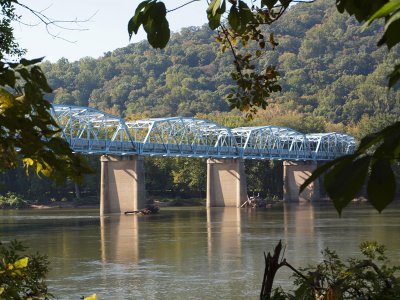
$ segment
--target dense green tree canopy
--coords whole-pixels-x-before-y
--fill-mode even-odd
[[[33,168],[38,175],[52,176],[58,183],[68,178],[80,181],[84,173],[89,171],[81,157],[73,154],[65,140],[59,136],[60,130],[50,114],[50,103],[44,99],[44,94],[52,92],[38,63],[43,59],[29,61],[20,57],[25,53],[16,42],[13,33],[12,22],[18,21],[20,17],[14,13],[18,1],[0,1],[2,13],[0,23],[0,160],[0,169],[9,168],[15,168],[21,158],[26,169]]]
[[[210,29],[217,30],[218,36],[216,40],[222,45],[222,53],[227,49],[231,50],[236,70],[231,73],[231,77],[236,83],[236,88],[227,97],[231,108],[236,108],[248,112],[247,116],[251,117],[259,107],[265,109],[268,104],[268,97],[274,92],[281,91],[281,87],[277,81],[278,73],[272,62],[260,67],[259,62],[266,44],[264,25],[270,25],[278,20],[294,1],[288,0],[263,0],[257,1],[229,0],[213,0],[208,4],[207,15]],[[397,122],[381,131],[363,139],[354,155],[335,160],[316,171],[306,184],[308,184],[323,172],[327,171],[325,178],[325,188],[339,212],[353,199],[366,180],[369,200],[379,212],[394,199],[396,187],[395,178],[391,165],[400,160],[400,122]],[[337,9],[341,13],[346,12],[367,26],[377,20],[384,20],[383,32],[377,42],[378,46],[386,45],[390,50],[400,42],[400,2],[396,0],[368,0],[361,2],[357,0],[336,0]],[[330,32],[338,42],[332,49],[327,48],[328,40],[326,35],[317,28],[312,32],[309,44],[299,51],[299,59],[308,59],[315,70],[304,80],[308,65],[293,73],[294,77],[292,82],[305,86],[310,90],[316,87],[316,82],[322,82],[326,64],[337,62],[328,56],[321,61],[313,61],[314,57],[323,55],[329,49],[332,54],[341,49],[335,46],[340,44],[343,33],[340,29],[332,31],[339,24],[344,24],[339,18],[331,23]],[[167,17],[167,11],[163,2],[156,0],[145,0],[138,5],[134,15],[128,23],[128,31],[130,36],[142,26],[147,33],[149,43],[156,48],[164,48],[170,38]],[[381,101],[379,92],[367,86],[360,90],[360,94],[371,95],[373,105],[387,107],[387,103]],[[400,64],[392,61],[392,71],[389,76],[388,88],[394,87],[400,79]],[[243,53],[239,53],[238,42],[245,48],[250,41],[258,43],[258,49]],[[352,107],[347,107],[347,101],[336,108],[340,114],[347,114],[352,111]],[[274,33],[270,31],[268,40],[272,50],[280,44],[275,40]],[[361,59],[368,58],[361,47]],[[349,60],[343,67],[351,67]]]
[[[386,58],[386,49],[376,47],[376,38],[380,33],[378,23],[364,30],[354,19],[339,13],[333,3],[326,1],[319,1],[314,3],[300,4],[292,7],[270,28],[279,44],[275,49],[265,49],[265,54],[257,60],[261,66],[276,65],[281,75],[279,82],[284,91],[272,95],[265,100],[275,103],[268,110],[307,116],[320,117],[332,123],[343,124],[349,127],[363,119],[373,117],[378,114],[395,117],[400,114],[399,89],[387,92],[386,77],[391,71],[390,58]],[[224,98],[234,86],[235,82],[229,77],[233,67],[231,54],[218,52],[218,45],[214,42],[216,34],[206,26],[199,28],[186,28],[177,33],[172,34],[168,45],[162,50],[155,50],[145,42],[130,45],[106,54],[98,59],[86,58],[70,63],[63,59],[54,64],[46,62],[42,66],[47,76],[51,86],[55,89],[54,102],[79,105],[89,105],[127,117],[141,116],[162,117],[179,115],[188,116],[229,110],[229,106]],[[397,54],[399,50],[394,48],[391,55]]]
[[[369,131],[368,124],[380,124],[376,129],[399,118],[399,91],[395,85],[399,77],[399,65],[395,63],[398,57],[399,5],[397,1],[368,0],[361,7],[356,0],[338,0],[335,7],[333,2],[325,1],[289,6],[293,1],[262,0],[253,2],[230,0],[212,0],[207,11],[209,25],[202,28],[187,28],[176,34],[169,33],[167,20],[168,14],[162,2],[155,0],[146,0],[139,5],[128,26],[129,34],[133,34],[143,25],[151,45],[164,50],[154,50],[144,42],[107,53],[100,59],[85,58],[71,64],[63,58],[57,64],[43,63],[43,68],[55,93],[46,95],[47,99],[57,103],[95,106],[101,109],[128,117],[183,115],[190,116],[237,108],[252,116],[257,108],[269,105],[273,116],[261,112],[252,124],[264,123],[265,119],[302,128],[306,131],[317,129],[339,129],[361,134]],[[24,149],[26,122],[13,123],[16,119],[5,120],[3,151],[10,160],[3,160],[10,166],[15,166],[16,148],[23,157],[25,164],[34,166],[37,172],[49,175],[58,170],[65,176],[76,177],[81,175],[82,162],[68,150],[66,144],[54,137],[58,130],[44,108],[49,106],[42,96],[50,91],[41,69],[34,65],[38,61],[11,63],[4,59],[4,55],[22,55],[23,51],[14,41],[11,21],[19,18],[14,13],[14,5],[21,5],[16,1],[1,1],[3,15],[1,24],[2,54],[1,61],[2,115],[31,116],[31,127],[39,130],[33,135],[35,147],[30,151]],[[371,175],[370,179],[384,176],[393,178],[390,163],[398,159],[398,137],[390,135],[397,130],[391,129],[363,142],[364,147],[345,163],[363,163],[364,169],[363,176]],[[337,9],[355,16],[358,21],[366,21],[370,26],[362,29],[355,20],[338,13]],[[336,195],[342,208],[354,194],[344,191],[346,195]],[[370,156],[365,151],[382,144],[383,148]],[[393,191],[393,179],[390,185],[384,203],[388,203]],[[238,124],[234,113],[226,118],[233,124]],[[388,74],[391,91],[387,92],[385,78]],[[69,167],[55,163],[63,157]],[[384,19],[385,25],[381,32],[382,24],[374,19]],[[15,99],[30,101],[22,106]],[[384,47],[376,47],[377,43],[390,49],[389,54]],[[17,114],[16,107],[25,109]],[[40,120],[42,126],[33,126]],[[8,109],[11,102],[14,110]],[[372,181],[375,186],[382,184]]]

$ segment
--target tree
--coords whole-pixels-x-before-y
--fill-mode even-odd
[[[38,64],[43,59],[27,60],[21,57],[25,52],[15,41],[11,24],[21,18],[15,14],[15,5],[19,3],[15,0],[0,1],[2,13],[2,19],[0,23],[0,122],[0,135],[1,139],[0,146],[0,169],[16,168],[20,157],[27,171],[31,168],[39,175],[48,176],[61,183],[66,177],[78,181],[82,179],[83,174],[88,173],[89,169],[82,157],[73,153],[66,141],[59,136],[61,130],[50,114],[51,105],[43,97],[52,91],[47,82],[46,78]]]
[[[394,199],[396,188],[396,179],[391,165],[398,163],[400,159],[400,122],[396,122],[375,133],[368,135],[362,139],[354,154],[337,159],[326,164],[315,171],[301,187],[301,191],[314,180],[326,172],[324,179],[324,185],[328,194],[333,200],[335,206],[339,213],[351,201],[366,182],[369,202],[380,212]],[[390,49],[400,42],[400,1],[388,1],[384,0],[374,1],[367,1],[361,6],[354,0],[338,0],[337,5],[340,12],[345,12],[355,16],[358,21],[365,22],[365,26],[369,25],[375,20],[384,18],[384,35],[378,41],[378,46],[385,45]],[[400,79],[400,64],[396,64],[389,78],[388,87],[392,88]]]
[[[263,36],[261,25],[271,24],[280,18],[289,6],[292,1],[281,0],[261,1],[260,6],[248,5],[245,1],[229,0],[231,6],[227,18],[223,17],[227,11],[226,0],[212,0],[206,12],[211,30],[218,30],[216,40],[221,46],[221,51],[230,50],[234,58],[235,70],[231,74],[232,79],[236,82],[236,86],[227,97],[232,108],[238,108],[248,113],[248,117],[252,117],[259,107],[264,108],[268,105],[266,99],[270,94],[282,90],[277,82],[278,74],[274,66],[261,67],[253,61],[260,57],[268,42],[273,49],[278,45],[272,32],[268,38]],[[146,30],[148,42],[155,48],[165,48],[170,38],[169,24],[166,17],[168,12],[164,3],[157,0],[147,0],[140,3],[137,7],[134,15],[128,23],[128,32],[130,37],[138,32],[140,25]],[[256,44],[258,48],[255,53],[239,51],[239,44],[246,48],[250,41]]]
[[[277,21],[292,4],[300,1],[284,0],[268,0],[252,1],[248,4],[243,0],[212,0],[206,10],[210,28],[217,31],[217,40],[221,45],[221,50],[230,49],[233,54],[235,71],[231,73],[231,77],[236,81],[237,86],[235,90],[227,96],[232,108],[237,108],[248,113],[249,118],[260,108],[266,108],[270,94],[282,90],[277,82],[278,74],[274,66],[268,65],[261,69],[253,60],[260,58],[268,40],[272,50],[278,45],[271,31],[267,40],[264,36],[265,25],[269,25]],[[361,140],[359,147],[354,154],[331,161],[315,171],[302,187],[303,189],[314,180],[326,172],[324,184],[328,195],[332,198],[339,213],[356,195],[367,179],[368,200],[379,211],[383,210],[394,198],[396,186],[395,178],[391,165],[399,161],[400,157],[400,121],[375,134],[370,135]],[[361,3],[357,0],[336,0],[337,9],[342,13],[346,12],[354,16],[360,22],[365,22],[366,26],[378,19],[384,19],[384,34],[377,42],[378,46],[386,45],[390,49],[400,42],[400,0],[367,0]],[[137,6],[134,16],[129,20],[128,27],[129,37],[138,32],[140,25],[146,30],[148,42],[155,48],[164,48],[168,43],[170,36],[169,25],[166,17],[168,12],[164,3],[157,0],[145,0]],[[400,64],[396,64],[389,77],[388,87],[392,88],[400,79]],[[242,54],[238,45],[247,46],[251,42],[259,45],[250,52]],[[325,38],[317,32],[316,32],[318,38]]]
[[[359,246],[363,258],[350,258],[345,261],[338,256],[336,252],[327,248],[322,251],[323,261],[316,266],[298,269],[294,268],[281,253],[284,249],[280,240],[275,248],[273,253],[264,254],[265,260],[265,268],[260,297],[261,300],[278,300],[301,299],[305,300],[320,299],[336,299],[340,300],[349,299],[397,299],[400,294],[399,278],[397,276],[399,270],[399,266],[394,266],[385,255],[385,246],[377,243],[368,241],[364,242]],[[295,290],[291,292],[285,292],[282,287],[273,288],[274,279],[278,270],[283,267],[289,267],[293,272]]]

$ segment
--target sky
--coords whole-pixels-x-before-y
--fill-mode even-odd
[[[87,56],[96,58],[101,56],[106,52],[146,39],[146,35],[141,27],[138,36],[133,36],[130,43],[127,30],[127,23],[134,13],[136,6],[142,1],[132,0],[70,0],[66,1],[56,0],[42,0],[28,1],[20,1],[18,2],[28,5],[33,9],[41,12],[51,19],[64,21],[87,20],[81,23],[68,22],[59,24],[70,29],[59,28],[53,25],[48,28],[26,9],[18,9],[17,13],[22,16],[21,22],[14,24],[16,38],[21,47],[27,49],[27,58],[36,58],[45,56],[45,59],[54,62],[63,57],[70,61],[74,61]],[[205,0],[201,0],[169,13],[167,17],[171,30],[175,32],[184,27],[193,26],[200,26],[207,22],[206,13],[207,4]],[[188,2],[188,0],[163,0],[169,10]]]

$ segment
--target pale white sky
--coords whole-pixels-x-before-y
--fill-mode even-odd
[[[64,30],[54,26],[48,27],[52,34],[62,38],[54,38],[46,31],[46,27],[28,11],[19,8],[18,12],[22,17],[22,21],[27,24],[31,24],[36,26],[28,26],[21,24],[15,24],[15,34],[20,45],[28,50],[26,58],[35,58],[45,56],[47,60],[54,62],[63,56],[72,61],[77,60],[82,57],[89,56],[97,58],[106,52],[129,45],[129,40],[127,29],[127,23],[134,13],[136,6],[142,1],[132,0],[70,0],[66,1],[56,0],[43,0],[27,1],[18,1],[25,4],[38,11],[42,11],[47,16],[59,20],[84,20],[91,18],[88,22],[78,24],[70,23],[60,24],[67,27],[77,29],[86,29],[81,31],[77,30]],[[207,5],[206,0],[200,0],[167,15],[172,31],[178,31],[183,27],[204,25],[207,21],[205,12]],[[168,10],[172,9],[189,1],[187,0],[164,0]],[[138,36],[133,36],[131,43],[137,42],[146,38],[145,33],[141,27]]]

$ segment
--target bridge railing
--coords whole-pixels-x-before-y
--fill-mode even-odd
[[[346,134],[336,133],[303,134],[292,129],[284,127],[274,126],[242,127],[230,129],[208,120],[193,118],[176,117],[172,118],[160,118],[132,121],[127,122],[123,119],[100,111],[94,108],[62,105],[53,105],[51,112],[62,130],[61,134],[70,145],[74,151],[83,153],[116,154],[122,155],[129,154],[167,156],[232,158],[268,159],[277,160],[330,160],[340,156],[353,153],[356,143],[354,138]]]

